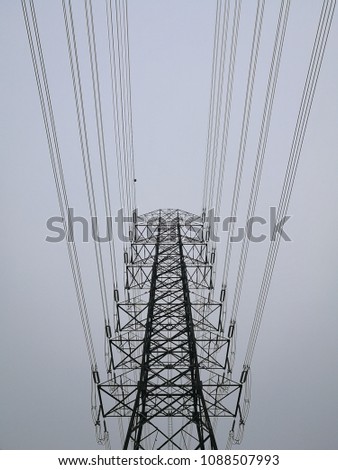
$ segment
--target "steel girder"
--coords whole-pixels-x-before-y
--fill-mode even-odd
[[[101,409],[104,417],[129,417],[129,422],[124,444],[124,449],[217,449],[211,418],[218,417],[236,417],[242,384],[227,379],[226,372],[228,364],[229,340],[222,334],[219,323],[221,304],[210,300],[209,292],[213,288],[212,275],[212,266],[208,259],[208,247],[205,237],[204,222],[198,217],[183,211],[175,210],[160,210],[138,217],[134,227],[133,240],[126,260],[126,287],[128,294],[127,302],[119,302],[119,331],[110,340],[111,368],[111,379],[98,385]]]

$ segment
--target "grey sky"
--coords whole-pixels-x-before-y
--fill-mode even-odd
[[[0,138],[2,165],[0,176],[2,225],[1,238],[1,290],[2,306],[0,334],[1,379],[0,412],[0,447],[4,449],[84,449],[97,448],[90,413],[90,373],[65,244],[46,243],[46,220],[59,212],[20,1],[2,0],[0,4],[1,115]],[[281,245],[253,362],[252,404],[241,449],[337,449],[338,421],[337,337],[338,325],[337,267],[338,263],[337,235],[338,113],[338,19],[335,14],[306,135],[289,211],[292,216],[286,228],[293,241]],[[208,117],[213,36],[216,2],[209,0],[128,0],[133,111],[138,204],[140,213],[161,207],[177,207],[196,213],[201,210]],[[270,206],[277,206],[322,1],[292,0],[257,213],[265,217]],[[71,205],[79,215],[88,215],[87,204],[62,14],[61,2],[38,0],[36,7]],[[224,217],[229,214],[256,2],[247,0],[243,4],[238,60],[235,79],[234,102],[222,210]],[[240,214],[245,212],[251,181],[279,3],[269,0],[266,4],[262,42],[245,164]],[[251,245],[239,317],[237,370],[239,375],[263,271],[268,243]],[[114,211],[119,208],[113,140],[106,34],[104,19],[104,1],[94,2],[104,107],[105,127],[109,156]],[[103,358],[103,326],[92,244],[79,244],[79,251],[92,327],[97,344],[97,357]],[[95,181],[100,184],[84,18],[83,2],[73,2],[86,100],[86,106]],[[219,448],[223,447],[231,421],[218,421]],[[112,448],[120,448],[115,422],[111,423]],[[230,281],[234,280],[239,250],[235,245]],[[217,248],[218,266],[223,267],[224,238]],[[117,255],[122,258],[122,244],[117,242]]]

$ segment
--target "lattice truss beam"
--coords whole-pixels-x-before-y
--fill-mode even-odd
[[[221,304],[211,300],[213,267],[209,259],[205,224],[200,217],[180,210],[159,210],[137,217],[129,253],[125,255],[127,301],[118,303],[119,331],[109,340],[111,360],[111,379],[98,385],[102,413],[104,417],[126,417],[130,420],[123,448],[145,449],[149,448],[202,449],[216,449],[217,445],[211,421],[214,417],[235,417],[238,410],[242,385],[227,378],[229,339],[222,334],[220,326]]]

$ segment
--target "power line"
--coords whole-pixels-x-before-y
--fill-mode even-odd
[[[57,191],[58,200],[67,242],[67,250],[74,282],[77,301],[82,325],[85,338],[86,347],[91,368],[92,387],[96,390],[92,395],[91,400],[92,417],[96,427],[98,442],[110,449],[109,436],[104,419],[103,422],[104,430],[102,433],[101,422],[101,409],[97,410],[97,384],[99,381],[99,374],[92,337],[86,301],[84,293],[82,278],[76,246],[73,236],[72,230],[67,221],[67,217],[69,210],[69,205],[57,135],[53,109],[49,88],[45,65],[34,4],[32,0],[30,2],[30,15],[27,8],[26,0],[21,0],[22,8],[31,54],[33,65],[39,96],[48,145],[53,174]]]
[[[131,94],[131,82],[130,59],[129,37],[128,14],[128,5],[127,0],[123,0],[124,6],[124,19],[122,23],[124,26],[125,60],[126,76],[126,92],[128,115],[129,152],[130,170],[131,195],[132,207],[132,211],[137,209],[136,197],[135,172],[134,144],[133,127],[132,101]]]
[[[225,2],[223,14],[220,42],[221,43],[217,82],[216,95],[214,106],[215,108],[214,113],[215,127],[213,131],[210,153],[211,161],[210,179],[207,203],[207,210],[209,210],[213,207],[215,180],[215,176],[217,165],[217,161],[219,142],[219,135],[221,120],[221,113],[223,97],[224,76],[225,62],[225,58],[227,46],[228,27],[230,6],[228,2]]]
[[[322,62],[335,8],[336,0],[330,0],[323,3],[319,24],[312,52],[310,64],[303,93],[292,144],[291,150],[277,213],[277,220],[281,220],[286,214],[289,204],[297,171],[299,160],[314,96]],[[245,361],[245,366],[250,367],[266,301],[277,256],[281,238],[279,233],[276,229],[273,234],[268,253],[262,282],[257,304],[255,317],[250,336]]]
[[[329,0],[323,2],[321,13],[312,51],[310,62],[304,87],[292,142],[290,154],[284,180],[283,187],[277,212],[277,220],[281,220],[285,217],[288,207],[297,171],[301,151],[305,135],[323,58],[336,4],[336,0]],[[249,339],[243,367],[241,382],[245,383],[250,372],[253,355],[269,290],[281,239],[279,232],[275,229],[270,244],[260,290],[256,307],[255,315]],[[227,448],[230,448],[233,443],[240,443],[244,427],[249,411],[249,406],[250,402],[246,397],[245,412],[240,413],[238,432],[236,436],[235,431],[235,425],[238,417],[234,420],[232,429],[228,438]]]
[[[221,150],[219,168],[219,174],[217,186],[215,210],[216,215],[219,215],[220,211],[223,188],[225,169],[225,162],[227,153],[229,128],[232,105],[233,88],[234,78],[234,72],[236,60],[238,37],[241,13],[241,0],[235,1],[232,34],[230,55],[228,73],[225,106],[225,114],[222,137]]]
[[[85,5],[86,15],[86,21],[91,70],[95,109],[96,122],[100,159],[101,172],[104,195],[105,208],[107,223],[112,220],[112,214],[110,198],[109,179],[107,167],[107,161],[102,110],[99,73],[97,57],[95,31],[92,4],[91,0],[86,1]],[[114,293],[115,300],[118,296],[118,282],[117,275],[116,258],[113,233],[112,231],[109,237],[109,251]],[[115,329],[118,329],[118,321],[117,314],[115,311]]]
[[[80,140],[82,159],[85,176],[87,195],[91,219],[97,220],[97,209],[95,192],[92,175],[90,154],[89,149],[87,127],[84,107],[82,86],[76,38],[71,2],[69,0],[67,10],[66,0],[62,0],[63,12],[67,37],[68,53],[70,64],[74,95],[75,99],[78,129]],[[110,325],[109,313],[105,275],[102,256],[102,252],[100,243],[94,243],[96,262],[100,289],[101,299],[105,325]]]
[[[69,206],[60,152],[57,135],[53,109],[47,77],[44,58],[41,45],[34,4],[31,0],[30,3],[30,16],[27,9],[26,0],[22,0],[21,2],[34,70],[46,134],[49,149],[50,159],[57,191],[58,200],[64,228],[67,240],[71,239],[71,231],[67,221],[67,217]],[[93,371],[97,371],[97,363],[92,339],[89,319],[82,281],[82,277],[77,252],[75,241],[67,242],[67,249],[73,277],[78,305],[85,338],[87,351],[91,367]]]
[[[262,25],[264,12],[265,0],[257,2],[257,7],[250,58],[250,62],[247,83],[240,140],[236,173],[233,191],[231,209],[231,216],[235,217],[237,213],[237,209],[241,187],[241,183],[244,160],[246,149],[246,145],[251,113],[251,106],[254,88],[256,69],[260,44]],[[231,224],[227,237],[223,273],[222,280],[221,301],[224,302],[226,292],[228,275],[231,258],[232,246],[231,239],[233,235],[234,228],[234,224]],[[223,317],[223,323],[224,325],[225,316]]]
[[[115,0],[113,9],[112,0],[106,0],[107,31],[108,32],[111,76],[113,107],[114,129],[118,172],[119,188],[121,204],[122,208],[126,211],[128,216],[132,216],[136,208],[135,169],[133,135],[131,94],[130,63],[129,40],[128,17],[127,5],[125,1]]]
[[[264,161],[267,142],[269,134],[273,104],[274,100],[283,48],[285,35],[289,16],[290,0],[288,0],[281,3],[277,26],[275,36],[274,46],[270,68],[264,107],[256,158],[254,173],[251,187],[246,220],[249,221],[254,214],[258,197]],[[236,321],[241,295],[247,258],[249,247],[249,239],[246,235],[242,242],[236,283],[231,311],[230,325],[234,325]]]
[[[218,55],[219,31],[220,25],[220,17],[221,1],[217,0],[216,9],[216,14],[214,34],[213,54],[212,67],[211,87],[210,92],[209,115],[208,125],[207,146],[205,164],[204,179],[204,183],[202,205],[202,212],[207,212],[207,204],[209,185],[210,161],[211,160],[210,156],[211,152],[210,148],[213,130],[214,111],[215,89],[216,76]]]
[[[218,177],[215,204],[215,215],[219,218],[220,212],[225,170],[225,163],[227,151],[229,128],[232,104],[233,87],[234,79],[234,74],[236,59],[241,10],[241,0],[235,2],[234,6],[232,32],[231,35],[231,43],[226,90],[224,119],[222,132],[222,136],[218,168]],[[216,256],[214,267],[214,284],[216,281],[218,258]],[[212,245],[211,251],[215,256],[216,249],[216,245],[215,241]],[[216,237],[218,232],[218,225],[216,224],[214,228]],[[215,182],[211,185],[216,187]],[[212,207],[213,203],[209,206]]]

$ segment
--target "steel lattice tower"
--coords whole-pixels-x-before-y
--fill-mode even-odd
[[[104,417],[128,417],[129,421],[123,449],[218,449],[212,422],[215,417],[235,417],[239,406],[241,384],[227,378],[229,339],[223,335],[220,324],[221,304],[213,301],[211,294],[213,287],[213,256],[209,259],[206,225],[200,217],[180,210],[157,210],[134,219],[133,237],[129,253],[125,253],[127,301],[118,303],[119,328],[114,338],[109,334],[111,360],[111,379],[98,385],[102,413]]]

